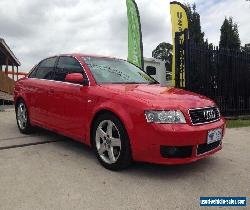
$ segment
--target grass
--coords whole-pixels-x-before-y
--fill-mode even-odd
[[[250,120],[227,120],[227,127],[229,128],[233,128],[246,127],[250,126]]]

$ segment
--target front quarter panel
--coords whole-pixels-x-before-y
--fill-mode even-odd
[[[134,99],[126,95],[111,92],[106,90],[99,86],[97,86],[90,88],[92,89],[89,93],[90,99],[89,97],[88,110],[89,115],[88,122],[90,122],[88,126],[88,130],[90,131],[92,123],[96,115],[102,111],[106,110],[111,112],[119,118],[123,124],[127,132],[130,139],[131,146],[133,146],[133,132],[136,128],[140,122],[140,119],[144,118],[144,107],[145,105],[141,102]],[[86,139],[86,144],[90,145],[90,136],[92,132],[89,132]]]

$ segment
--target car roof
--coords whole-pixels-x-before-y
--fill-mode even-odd
[[[90,54],[74,53],[69,53],[71,54],[61,54],[56,56],[66,56],[81,57],[85,57],[98,58],[113,59],[120,60],[124,60],[124,59],[108,56],[96,55]]]

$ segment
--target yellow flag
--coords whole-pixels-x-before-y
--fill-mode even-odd
[[[175,52],[176,47],[175,44],[175,33],[178,32],[182,32],[186,29],[188,29],[188,17],[185,6],[178,2],[175,1],[170,3],[170,7],[172,26],[172,31],[173,47],[173,51],[172,70],[172,81],[174,86],[175,84],[175,64],[176,66],[175,59],[176,61]],[[184,65],[183,72],[184,70],[183,77],[184,79],[185,77],[185,67]],[[182,35],[181,38],[182,41],[184,41],[184,35]],[[182,52],[181,55],[184,56],[184,52]],[[184,85],[185,88],[185,79],[183,83]]]

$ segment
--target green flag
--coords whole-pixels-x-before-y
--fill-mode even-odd
[[[144,68],[143,53],[143,47],[142,38],[141,27],[139,11],[136,2],[133,0],[126,0],[127,6],[128,26],[128,61],[138,67],[142,69]]]

